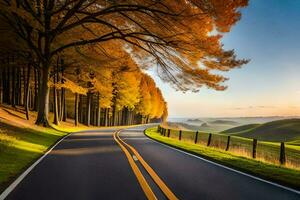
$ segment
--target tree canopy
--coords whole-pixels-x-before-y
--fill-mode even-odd
[[[240,8],[247,6],[249,0],[165,0],[161,1],[153,0],[129,0],[119,1],[97,0],[90,1],[82,0],[21,0],[5,0],[0,3],[0,19],[8,28],[6,34],[10,33],[21,42],[12,42],[15,46],[21,45],[24,50],[29,52],[41,72],[41,80],[39,92],[38,116],[37,124],[47,124],[47,113],[49,89],[48,82],[51,77],[51,68],[54,73],[54,67],[59,57],[65,60],[64,66],[68,66],[73,70],[79,67],[88,69],[90,66],[108,69],[106,77],[112,76],[115,71],[122,74],[111,78],[120,80],[119,85],[114,85],[111,89],[120,91],[116,99],[118,109],[125,106],[130,109],[139,102],[138,92],[142,86],[140,82],[141,78],[133,80],[137,73],[132,72],[125,72],[120,69],[124,66],[131,67],[136,65],[141,69],[156,67],[158,76],[179,90],[185,91],[189,90],[196,91],[203,86],[218,90],[227,89],[223,82],[228,79],[216,71],[227,71],[245,64],[249,60],[237,59],[233,50],[224,50],[220,41],[222,34],[228,32],[231,28],[241,17]],[[156,116],[161,103],[152,103],[151,112],[150,116]],[[132,93],[129,103],[121,94]],[[151,97],[158,96],[159,91],[151,90]],[[100,98],[107,100],[114,97],[100,95]],[[130,92],[126,85],[129,81],[131,86]],[[122,78],[132,76],[122,83]],[[97,87],[101,90],[101,84],[97,82]],[[147,99],[146,94],[141,97]]]

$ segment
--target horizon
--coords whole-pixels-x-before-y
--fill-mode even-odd
[[[272,7],[269,7],[269,3],[265,1],[251,1],[248,7],[241,9],[242,17],[228,34],[227,32],[222,39],[225,49],[235,49],[238,58],[242,58],[251,59],[248,64],[239,69],[234,69],[228,72],[219,74],[224,75],[230,79],[224,83],[229,87],[224,91],[215,91],[205,88],[201,88],[199,92],[195,93],[189,92],[184,93],[176,91],[172,87],[165,83],[155,76],[154,70],[150,73],[161,90],[168,104],[169,114],[169,118],[187,116],[191,118],[199,116],[214,117],[230,117],[243,116],[247,117],[264,116],[300,116],[300,88],[298,85],[298,74],[300,74],[300,61],[296,58],[300,53],[300,43],[297,38],[300,33],[300,29],[294,28],[300,26],[300,1],[294,1],[290,0],[283,2],[277,0],[273,2]]]
[[[228,119],[233,118],[233,119],[236,118],[300,118],[300,115],[298,115],[292,116],[294,115],[288,116],[283,116],[276,115],[272,116],[236,116],[226,117],[222,116],[218,117],[168,117],[168,119],[206,119],[204,118],[213,119],[224,118]]]

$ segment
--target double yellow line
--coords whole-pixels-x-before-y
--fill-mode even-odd
[[[152,190],[133,159],[130,153],[127,149],[126,147],[128,147],[137,158],[142,165],[151,177],[161,190],[168,199],[172,200],[176,200],[178,199],[174,194],[168,187],[160,178],[156,173],[147,163],[137,151],[136,149],[122,140],[119,136],[120,131],[118,131],[113,134],[114,139],[118,144],[124,152],[128,160],[130,165],[138,180],[142,188],[148,199],[154,200],[157,199],[157,198]]]

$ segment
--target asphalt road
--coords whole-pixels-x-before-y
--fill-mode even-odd
[[[112,137],[113,130],[102,130],[98,131],[90,131],[72,134],[55,147],[23,180],[8,196],[7,199],[30,200],[58,200],[62,199],[66,200],[99,199],[146,199],[145,194],[134,173],[124,153]],[[194,199],[201,200],[211,199],[224,200],[228,199],[257,200],[270,200],[300,199],[300,195],[275,186],[229,170],[194,157],[175,150],[160,144],[149,139],[143,135],[143,131],[144,127],[137,127],[122,131],[119,136],[127,143],[133,146],[175,195],[180,199],[186,199],[190,200]],[[155,184],[147,172],[143,168],[139,161],[134,159],[145,178],[158,198],[159,199],[165,199],[161,191]]]

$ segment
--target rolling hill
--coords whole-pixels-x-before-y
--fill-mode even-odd
[[[291,142],[300,139],[300,119],[285,119],[283,120],[279,120],[266,123],[262,124],[251,124],[240,126],[223,131],[222,133],[228,134],[232,134],[243,137],[251,138],[255,138],[259,140],[269,141],[276,142],[284,141],[285,142]]]
[[[245,131],[249,131],[249,130],[257,127],[261,125],[259,124],[248,124],[246,125],[239,126],[232,128],[231,128],[221,132],[221,133],[232,134],[237,134],[241,133]]]
[[[234,126],[241,125],[237,122],[228,120],[215,120],[208,123],[212,124],[223,125],[229,125]]]

